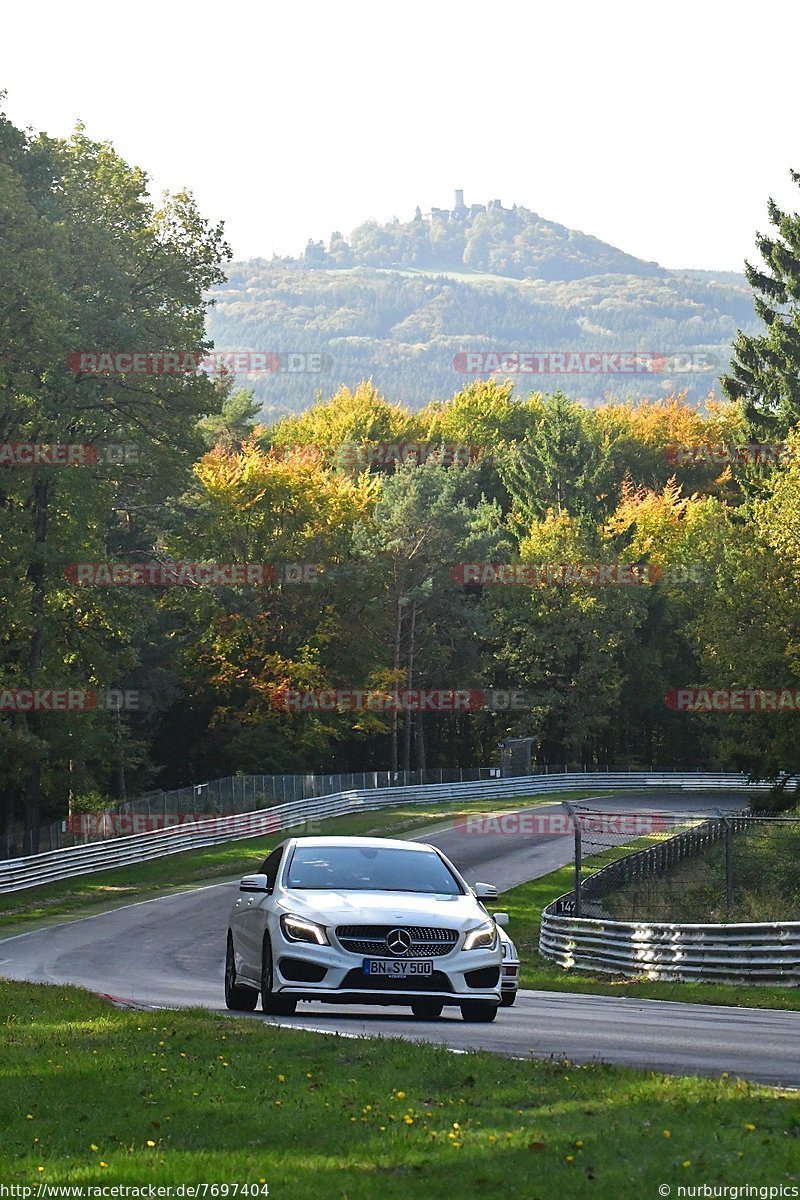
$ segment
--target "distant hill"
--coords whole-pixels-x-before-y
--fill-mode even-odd
[[[523,208],[503,209],[499,201],[466,208],[458,192],[454,209],[417,213],[411,222],[363,223],[346,239],[336,231],[327,245],[310,241],[302,258],[279,257],[232,264],[209,318],[209,333],[219,350],[321,353],[330,367],[323,373],[272,373],[240,378],[254,390],[269,419],[307,407],[317,396],[371,377],[387,397],[417,408],[436,398],[448,398],[471,378],[454,369],[455,356],[469,351],[586,352],[642,351],[669,356],[663,370],[654,375],[574,374],[520,375],[521,391],[560,389],[589,404],[607,396],[656,396],[683,389],[695,400],[707,395],[728,363],[731,342],[738,328],[756,329],[750,290],[742,274],[701,270],[669,271]]]

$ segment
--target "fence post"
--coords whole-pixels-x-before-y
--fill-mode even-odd
[[[561,801],[573,821],[574,829],[574,916],[579,918],[582,914],[581,877],[581,861],[582,857],[581,836],[581,827],[576,809],[569,802]]]
[[[727,818],[723,818],[725,837],[725,864],[726,886],[726,911],[729,918],[733,909],[733,890],[734,886],[733,865],[733,842],[731,825]]]
[[[726,915],[730,917],[733,907],[734,876],[733,871],[733,829],[732,824],[728,817],[722,812],[720,808],[716,808],[723,831],[724,841],[725,882],[726,900]]]

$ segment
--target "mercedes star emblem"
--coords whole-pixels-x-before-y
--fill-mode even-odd
[[[412,940],[410,935],[406,930],[397,928],[391,931],[387,934],[385,939],[388,950],[395,956],[400,956],[407,953],[411,949]]]

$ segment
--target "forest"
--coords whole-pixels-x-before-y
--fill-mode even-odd
[[[187,192],[151,202],[144,173],[78,129],[67,141],[21,131],[0,120],[0,373],[1,409],[0,546],[3,625],[0,706],[0,824],[24,817],[29,829],[80,806],[228,774],[490,765],[507,735],[532,737],[537,764],[740,768],[764,777],[799,768],[794,711],[787,706],[686,702],[685,697],[767,689],[780,696],[800,686],[800,487],[797,348],[793,333],[796,263],[787,249],[799,219],[772,212],[781,240],[760,242],[767,266],[748,275],[764,333],[732,332],[724,399],[695,400],[679,389],[638,401],[620,394],[590,408],[564,393],[494,378],[457,381],[425,404],[364,377],[323,389],[306,410],[269,418],[257,396],[228,373],[75,370],[76,354],[207,354],[214,348],[206,319],[231,257],[221,228],[206,221]],[[514,697],[514,702],[453,703],[454,694]],[[692,286],[720,292],[747,286],[697,278]],[[289,703],[286,697],[322,694],[348,701]],[[343,324],[350,320],[344,291],[336,305]]]
[[[697,270],[669,271],[522,208],[503,209],[495,203],[420,213],[409,222],[363,223],[346,239],[335,230],[328,244],[309,242],[304,255],[231,263],[226,282],[215,287],[207,330],[219,348],[252,352],[318,354],[327,359],[324,373],[256,371],[239,379],[252,389],[266,420],[304,410],[322,394],[369,379],[384,393],[415,409],[458,391],[469,379],[458,367],[469,352],[647,352],[667,358],[662,368],[648,380],[604,373],[539,373],[534,381],[540,391],[556,390],[591,406],[613,398],[660,399],[679,391],[702,404],[729,365],[731,343],[739,328],[751,334],[757,329],[752,297],[743,274]],[[502,382],[503,370],[491,374]]]

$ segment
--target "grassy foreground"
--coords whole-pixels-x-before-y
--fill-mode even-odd
[[[156,1013],[117,1009],[79,989],[0,983],[0,1021],[3,1027],[0,1102],[0,1183],[92,1184],[265,1183],[271,1196],[288,1200],[354,1200],[473,1197],[605,1198],[656,1197],[659,1184],[720,1184],[790,1184],[799,1182],[797,1105],[775,1090],[728,1079],[683,1079],[594,1065],[507,1060],[484,1052],[458,1056],[430,1045],[346,1039],[280,1029],[257,1019],[233,1019],[195,1011]]]

